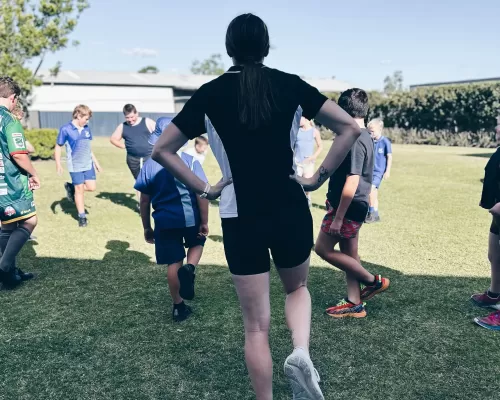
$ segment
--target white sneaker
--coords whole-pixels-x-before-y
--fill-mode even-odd
[[[292,354],[286,359],[284,366],[284,371],[290,382],[293,393],[293,400],[324,400],[324,397],[318,383],[320,380],[318,372],[314,367],[310,358],[302,348],[296,348]]]

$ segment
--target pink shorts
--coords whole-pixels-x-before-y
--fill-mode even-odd
[[[340,233],[340,239],[351,239],[356,237],[363,223],[344,218],[343,221]],[[328,200],[326,201],[327,213],[322,221],[321,231],[331,236],[333,236],[330,231],[330,227],[335,217],[336,213],[336,208],[332,207]]]

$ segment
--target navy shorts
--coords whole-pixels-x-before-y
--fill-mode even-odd
[[[382,182],[383,178],[382,176],[374,175],[373,178],[372,185],[375,186],[376,189],[380,189],[379,188]]]
[[[207,238],[198,236],[199,230],[198,226],[192,227],[161,230],[155,230],[154,234],[155,242],[155,249],[157,264],[164,265],[168,265],[183,261],[186,256],[185,248],[190,248],[198,246],[204,246],[206,239]]]
[[[72,180],[72,184],[75,185],[80,185],[85,183],[85,181],[96,180],[96,174],[94,166],[92,165],[91,169],[86,171],[76,172],[70,172],[70,175]]]

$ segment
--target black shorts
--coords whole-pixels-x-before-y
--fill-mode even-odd
[[[497,235],[500,235],[500,228],[495,219],[494,217],[492,220],[492,222],[490,228],[490,233]]]
[[[190,248],[198,246],[204,246],[206,239],[207,238],[198,236],[199,230],[198,225],[193,227],[161,230],[155,230],[154,234],[155,242],[155,249],[157,264],[164,265],[168,265],[183,261],[186,256],[185,248]]]
[[[277,211],[275,214],[264,217],[244,218],[222,218],[222,224],[225,254],[230,271],[235,275],[252,275],[270,272],[270,251],[276,267],[280,269],[296,267],[303,263],[309,258],[313,245],[313,224],[312,217],[307,205],[298,209]]]
[[[129,168],[135,180],[138,177],[143,165],[150,157],[150,156],[141,157],[137,157],[127,154],[126,161]]]

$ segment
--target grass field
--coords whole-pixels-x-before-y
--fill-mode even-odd
[[[125,154],[101,139],[94,141],[94,150],[105,171],[98,178],[98,192],[86,196],[90,227],[82,230],[77,227],[74,207],[64,199],[63,178],[56,176],[54,162],[36,163],[44,187],[35,195],[39,212],[38,243],[27,245],[18,262],[23,269],[39,273],[39,278],[12,292],[0,291],[0,400],[84,399],[253,399],[243,359],[243,332],[239,307],[225,262],[216,201],[210,208],[210,235],[197,279],[197,298],[192,303],[196,316],[182,324],[173,324],[164,270],[154,264],[154,249],[143,241],[140,219],[135,211],[131,177],[125,163]],[[391,277],[391,290],[369,302],[367,319],[336,321],[322,314],[325,308],[345,294],[343,275],[313,256],[310,283],[313,300],[312,356],[322,377],[322,387],[327,399],[345,400],[412,399],[498,399],[498,378],[500,374],[500,335],[475,326],[471,318],[488,313],[470,305],[469,296],[488,287],[489,268],[486,257],[489,221],[487,213],[479,208],[482,172],[489,150],[435,147],[394,146],[394,167],[391,179],[381,188],[381,224],[362,227],[359,255],[371,271]],[[277,276],[273,272],[271,344],[275,363],[275,399],[291,399],[281,364],[292,349],[283,316],[284,299]],[[315,228],[320,226],[326,187],[313,195]],[[208,157],[205,170],[213,183],[220,175],[213,156]]]

